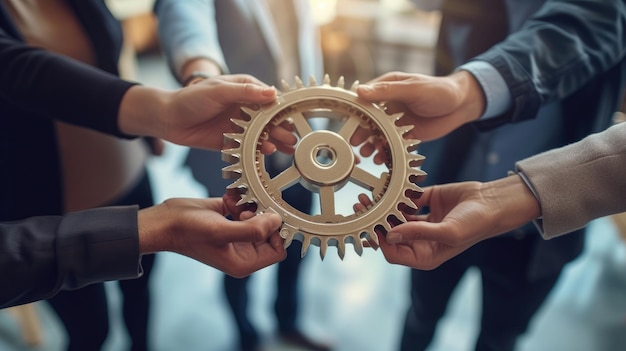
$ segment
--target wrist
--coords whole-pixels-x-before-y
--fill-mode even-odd
[[[185,87],[195,84],[203,80],[212,78],[212,77],[216,76],[207,72],[199,71],[195,71],[183,78],[182,82],[182,86]]]
[[[165,138],[165,130],[167,130],[166,117],[168,102],[172,93],[170,91],[142,86],[134,86],[127,91],[122,100],[118,116],[118,121],[119,127],[122,132],[130,135],[143,136],[148,136],[160,138]]]
[[[140,254],[147,254],[165,251],[171,251],[172,246],[166,233],[168,233],[167,226],[167,213],[162,213],[163,204],[153,206],[143,209],[138,212],[138,224],[139,240]]]
[[[468,123],[479,119],[485,111],[486,105],[486,96],[478,80],[469,72],[464,70],[460,70],[451,75],[455,80],[460,92],[461,92],[459,109],[463,111],[464,117],[465,115]]]
[[[182,86],[186,86],[197,83],[205,79],[221,75],[223,71],[220,65],[215,61],[208,58],[201,57],[197,58],[191,59],[183,65],[180,71],[181,82]]]
[[[489,182],[483,184],[482,193],[486,201],[491,204],[490,207],[494,209],[495,214],[499,224],[497,227],[500,233],[509,231],[519,227],[541,216],[541,208],[538,200],[520,176],[516,175],[511,175],[504,178]]]

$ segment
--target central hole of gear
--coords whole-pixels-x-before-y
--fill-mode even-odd
[[[335,163],[336,159],[336,155],[333,149],[326,145],[319,146],[314,150],[315,156],[315,160],[317,164],[323,167],[330,167]]]

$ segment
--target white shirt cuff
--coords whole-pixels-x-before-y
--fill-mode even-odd
[[[501,74],[489,63],[485,61],[472,61],[460,66],[457,70],[465,70],[471,73],[477,79],[485,94],[486,100],[486,108],[479,120],[489,119],[500,115],[506,112],[512,105],[512,98],[507,85]]]

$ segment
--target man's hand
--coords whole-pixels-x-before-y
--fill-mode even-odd
[[[378,233],[381,250],[389,262],[427,270],[433,269],[482,240],[510,231],[540,216],[540,207],[537,200],[519,176],[515,175],[487,183],[473,182],[452,183],[438,186],[426,187],[421,198],[413,200],[418,207],[429,207],[430,213],[421,215],[405,215],[407,222],[394,227],[385,235]]]
[[[221,150],[224,142],[223,133],[237,132],[230,121],[231,118],[242,119],[240,107],[266,104],[274,101],[277,94],[276,89],[268,86],[250,75],[238,74],[240,75],[225,75],[203,80],[190,86],[173,91],[169,91],[139,86],[131,87],[122,100],[118,121],[121,131],[128,134],[157,137],[177,144],[208,149]],[[276,148],[271,142],[265,142],[262,147],[263,153],[272,153]]]
[[[172,251],[189,257],[218,269],[234,277],[244,277],[260,269],[280,261],[286,257],[286,252],[283,246],[284,242],[277,231],[283,221],[278,214],[267,214],[253,215],[249,212],[245,213],[241,221],[230,220],[226,218],[230,213],[229,209],[235,203],[226,204],[222,198],[209,198],[207,199],[170,199],[158,205],[140,211],[138,216],[140,248],[142,254],[163,251]],[[236,217],[241,217],[241,213],[237,213]]]
[[[359,97],[369,102],[384,103],[388,114],[405,113],[397,125],[410,125],[414,127],[405,138],[427,141],[442,137],[464,124],[478,119],[483,113],[485,106],[485,98],[482,89],[474,77],[466,71],[459,71],[449,76],[443,77],[437,77],[420,74],[414,74],[395,72],[385,74],[367,83],[356,87]],[[352,145],[362,145],[361,155],[367,157],[381,147],[366,142],[370,132],[366,130],[361,130],[354,134],[351,140]],[[381,163],[385,160],[382,155],[375,158],[376,163]]]

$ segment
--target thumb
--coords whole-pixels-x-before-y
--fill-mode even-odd
[[[357,86],[356,92],[360,98],[373,102],[384,101],[393,101],[412,102],[416,98],[412,92],[408,89],[408,85],[403,82],[376,82],[368,84],[364,84]]]
[[[244,221],[229,221],[225,229],[228,234],[224,236],[225,242],[259,242],[264,241],[282,225],[282,218],[277,214],[271,213],[266,213],[264,214],[260,214]]]
[[[221,92],[223,99],[232,102],[252,104],[263,104],[268,103],[276,99],[277,93],[275,87],[261,85],[249,82],[242,83],[238,83],[226,84]]]
[[[434,223],[423,221],[414,221],[412,222],[407,222],[394,227],[386,234],[386,241],[391,244],[406,243],[417,240],[427,240],[448,243],[452,239],[451,234],[452,232],[444,222],[440,223]]]

